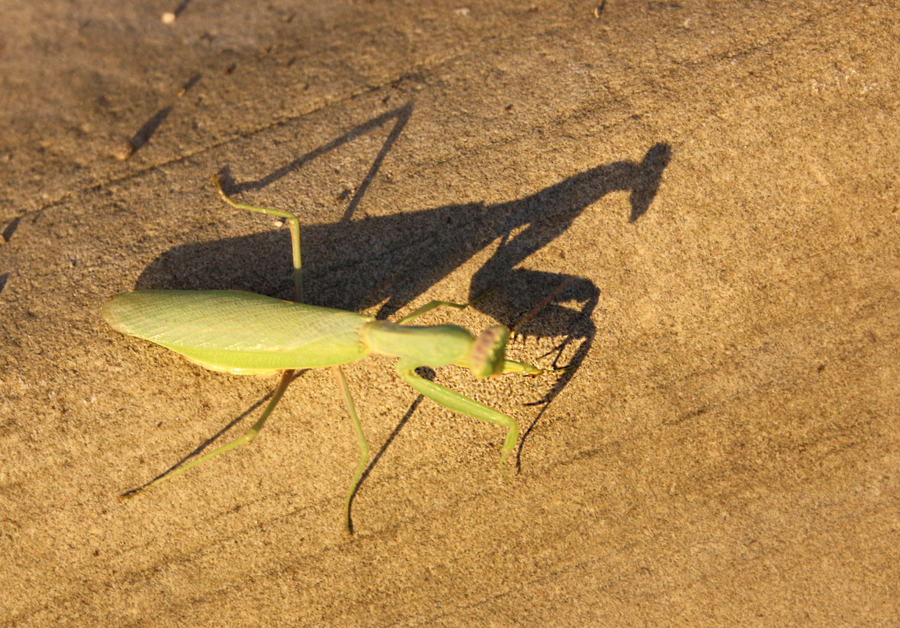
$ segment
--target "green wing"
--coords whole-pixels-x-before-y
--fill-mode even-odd
[[[352,362],[369,353],[360,340],[358,331],[373,316],[285,301],[252,293],[229,291],[174,291],[139,291],[117,295],[103,307],[103,318],[117,331],[162,345],[208,368],[235,373],[264,374],[286,369],[315,368]]]

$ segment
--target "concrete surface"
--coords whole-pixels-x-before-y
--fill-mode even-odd
[[[622,1],[600,3],[183,1],[115,2],[9,0],[0,27],[0,347],[0,624],[7,626],[900,626],[900,292],[900,124],[900,21],[896,2]],[[421,400],[397,378],[390,359],[368,358],[346,369],[377,460],[354,501],[355,536],[342,535],[342,500],[356,457],[354,439],[330,372],[306,372],[296,380],[257,441],[124,502],[118,495],[153,478],[261,403],[276,380],[212,374],[154,345],[118,335],[101,320],[100,308],[111,295],[136,288],[233,288],[289,297],[288,234],[269,219],[224,207],[208,182],[217,172],[243,201],[296,211],[303,222],[308,301],[395,317],[434,298],[463,300],[494,283],[500,288],[474,311],[431,315],[479,330],[497,319],[511,325],[551,295],[553,300],[525,325],[510,354],[542,364],[576,364],[563,375],[476,381],[459,369],[439,369],[436,380],[513,415],[523,430],[513,482],[505,486],[496,467],[502,431]],[[246,430],[247,417],[217,443]]]

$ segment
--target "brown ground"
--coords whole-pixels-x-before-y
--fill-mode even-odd
[[[900,7],[891,2],[603,2],[601,11],[589,3],[393,2],[185,1],[171,26],[159,19],[178,2],[116,3],[11,0],[0,25],[0,230],[0,624],[7,626],[585,626],[900,626],[900,209],[897,158],[900,153]],[[355,460],[355,442],[330,373],[309,371],[296,380],[259,440],[124,503],[117,495],[154,477],[260,401],[276,381],[209,373],[156,346],[114,333],[99,316],[109,296],[138,287],[235,288],[288,296],[287,230],[222,205],[207,180],[221,171],[244,201],[297,211],[303,223],[308,301],[393,315],[435,298],[462,300],[495,282],[501,288],[475,311],[432,316],[480,329],[495,319],[511,324],[562,284],[566,289],[528,325],[510,353],[549,366],[545,353],[568,336],[561,363],[574,359],[579,368],[562,376],[477,381],[457,369],[440,370],[438,380],[512,414],[525,432],[512,485],[504,485],[496,467],[501,430],[416,400],[383,358],[367,359],[347,370],[375,454],[385,448],[354,502],[355,537],[342,536],[342,500]]]

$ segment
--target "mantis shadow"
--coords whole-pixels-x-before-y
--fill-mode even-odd
[[[170,106],[160,110],[145,123],[135,134],[129,141],[131,146],[135,152],[143,147],[167,118],[174,107]]]
[[[517,465],[520,469],[522,447],[550,404],[572,378],[588,352],[597,331],[590,317],[598,302],[600,289],[587,278],[518,268],[521,263],[565,232],[582,212],[610,192],[630,190],[628,222],[635,224],[649,210],[672,152],[666,143],[653,144],[638,162],[626,160],[595,166],[526,197],[492,205],[482,203],[454,204],[385,216],[351,220],[352,214],[411,114],[412,105],[406,105],[366,122],[337,139],[281,167],[257,181],[235,183],[224,170],[225,189],[229,194],[265,187],[317,157],[393,119],[395,125],[340,222],[302,225],[304,284],[308,303],[352,311],[378,307],[377,318],[388,318],[486,248],[496,244],[496,250],[472,277],[468,294],[471,301],[495,286],[491,295],[473,306],[524,336],[564,338],[553,351],[555,368],[563,355],[567,367],[543,398],[527,405],[543,406],[524,432],[517,454]],[[224,289],[249,291],[290,300],[293,288],[290,258],[290,239],[286,229],[217,241],[176,246],[152,262],[137,280],[137,289]],[[362,479],[368,476],[387,446],[405,424],[419,402],[418,398],[382,449],[369,464]]]

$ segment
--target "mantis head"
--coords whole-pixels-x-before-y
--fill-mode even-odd
[[[476,377],[483,378],[498,375],[503,372],[505,363],[505,350],[510,334],[509,330],[506,326],[497,324],[483,331],[473,342],[468,361],[470,371]]]

